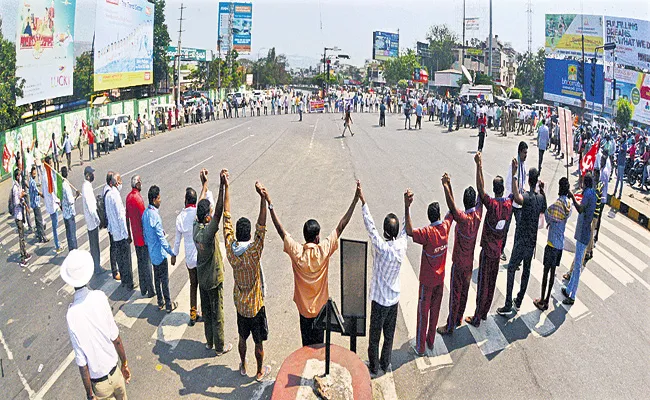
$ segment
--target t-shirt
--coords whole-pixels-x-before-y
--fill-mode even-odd
[[[483,212],[483,205],[478,197],[475,207],[453,216],[456,222],[455,235],[455,240],[452,258],[454,265],[461,267],[472,267],[473,263],[474,250]]]
[[[419,279],[420,283],[428,287],[434,287],[443,284],[450,227],[454,217],[449,212],[444,220],[436,222],[423,228],[413,229],[413,242],[423,245],[421,260]]]
[[[596,194],[593,188],[584,189],[581,205],[584,209],[582,213],[579,214],[575,232],[574,239],[583,244],[588,244],[591,238],[591,224],[596,206],[597,201]]]
[[[531,249],[535,247],[537,238],[537,232],[539,224],[539,217],[546,209],[546,200],[544,196],[534,192],[528,191],[523,194],[524,201],[521,210],[521,215],[517,223],[515,235],[515,242],[519,242],[521,245]]]
[[[491,198],[488,194],[484,194],[481,200],[486,209],[486,217],[484,223],[481,241],[480,244],[483,249],[486,257],[493,258],[500,258],[503,241],[505,238],[505,228],[512,215],[512,196],[499,198]]]

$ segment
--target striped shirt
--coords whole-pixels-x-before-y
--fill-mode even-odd
[[[233,269],[233,274],[235,283],[233,287],[234,302],[238,313],[241,317],[251,318],[255,317],[264,304],[261,286],[261,270],[260,261],[262,253],[266,228],[265,226],[257,225],[253,241],[249,247],[240,255],[236,255],[233,249],[237,244],[231,220],[231,216],[229,212],[224,212],[223,216],[224,220],[224,235],[227,258]]]
[[[382,238],[377,230],[367,204],[364,204],[362,208],[364,223],[372,244],[373,260],[373,272],[370,289],[370,299],[385,307],[389,307],[398,303],[400,294],[400,281],[399,277],[401,265],[403,260],[406,256],[407,242],[408,244],[404,222],[397,238],[393,240],[387,241]]]
[[[560,196],[552,205],[548,207],[545,213],[545,220],[549,227],[548,238],[548,245],[559,250],[563,250],[565,230],[566,224],[571,214],[571,205],[567,197],[568,196]]]

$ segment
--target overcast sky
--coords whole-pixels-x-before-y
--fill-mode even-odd
[[[372,31],[380,30],[400,33],[400,48],[414,47],[417,40],[424,40],[428,28],[434,24],[446,24],[460,36],[462,32],[462,0],[253,0],[252,58],[263,56],[269,47],[276,47],[277,52],[286,54],[292,62],[308,65],[316,63],[325,46],[336,46],[351,57],[350,64],[361,65],[372,56]],[[588,13],[598,15],[610,15],[650,20],[650,0],[532,0],[533,22],[532,36],[534,50],[544,45],[544,14],[549,13]],[[216,51],[218,0],[184,0],[184,22],[182,38],[183,47],[196,47]],[[509,42],[521,53],[528,48],[527,0],[493,0],[493,33],[503,41]],[[94,30],[96,0],[77,0],[75,39],[81,41],[91,41]],[[480,18],[479,33],[467,32],[467,38],[474,36],[486,39],[489,26],[489,0],[466,0],[466,16]],[[4,36],[14,38],[18,5],[22,0],[0,0]],[[177,43],[180,0],[167,0],[166,18],[173,44]]]

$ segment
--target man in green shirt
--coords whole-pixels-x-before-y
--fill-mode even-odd
[[[197,251],[197,273],[206,340],[206,348],[210,349],[215,348],[218,357],[228,352],[234,347],[231,343],[224,344],[223,282],[224,278],[224,265],[217,233],[223,210],[224,182],[228,174],[227,170],[223,169],[220,174],[220,188],[217,203],[212,216],[210,201],[204,198],[204,194],[207,190],[207,177],[206,175],[201,199],[197,205],[197,220],[194,224],[193,236]]]

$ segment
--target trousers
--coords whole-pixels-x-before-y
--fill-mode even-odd
[[[66,234],[67,245],[69,250],[77,249],[76,227],[76,223],[74,215],[71,218],[67,219],[64,218],[64,222]]]
[[[443,293],[444,285],[441,284],[433,287],[430,287],[420,283],[419,294],[416,345],[418,353],[425,353],[426,347],[433,348],[435,339],[436,329]]]
[[[139,281],[141,294],[144,296],[147,295],[153,295],[155,292],[152,275],[152,265],[149,257],[148,248],[145,244],[144,246],[135,246],[136,256],[137,260]]]
[[[507,288],[505,306],[511,308],[513,300],[512,297],[516,270],[519,264],[523,261],[523,266],[520,285],[520,289],[515,300],[517,305],[520,305],[522,301],[526,291],[530,275],[530,271],[534,248],[529,248],[524,246],[519,243],[515,242],[509,263],[507,269]]]
[[[58,231],[57,233],[58,225],[58,211],[56,211],[50,215],[52,223],[52,232],[54,240],[55,248],[59,250],[60,246],[58,238]]]
[[[449,309],[449,313],[447,321],[447,329],[452,330],[461,324],[463,314],[464,314],[466,306],[468,293],[470,285],[472,272],[472,265],[462,267],[454,263],[452,266],[450,288]]]
[[[171,310],[172,306],[169,290],[168,263],[167,258],[164,258],[161,264],[153,266],[154,279],[155,289],[157,297],[157,303],[159,307],[167,306],[166,307],[167,310]]]
[[[121,400],[127,400],[127,397],[124,378],[122,374],[120,368],[116,368],[113,374],[109,375],[107,379],[101,382],[92,383],[93,392],[98,400],[110,399]]]
[[[307,346],[324,343],[324,330],[315,328],[314,323],[317,317],[310,318],[300,315],[300,327],[302,343],[303,346]]]
[[[42,212],[40,208],[41,207],[35,206],[33,208],[35,224],[36,232],[38,240],[42,241],[45,240],[46,236],[45,235],[45,231],[43,223]]]
[[[575,300],[579,283],[581,271],[582,271],[583,261],[587,249],[587,245],[576,240],[576,249],[574,261],[573,266],[573,270],[571,274],[571,279],[567,285],[566,290],[571,298]]]
[[[221,283],[214,288],[209,289],[199,288],[201,300],[201,308],[204,320],[204,331],[208,347],[213,347],[218,352],[224,351],[224,322],[223,299],[223,284]]]
[[[127,287],[131,287],[134,285],[133,276],[132,266],[131,253],[130,247],[127,238],[119,241],[113,241],[113,246],[115,254],[115,258],[118,270],[121,276],[121,283]]]
[[[371,307],[371,312],[368,353],[369,363],[369,370],[373,373],[377,373],[380,366],[386,372],[391,364],[392,347],[397,317],[398,303],[391,306],[383,306],[372,300]],[[380,358],[378,353],[380,338],[383,331],[384,339]]]
[[[19,242],[21,258],[21,261],[24,261],[27,256],[25,241],[24,236],[24,223],[21,219],[17,219],[15,220],[18,231],[19,237]]]
[[[493,300],[495,288],[499,267],[499,258],[492,258],[487,256],[484,249],[480,252],[476,303],[476,308],[473,319],[473,323],[480,323],[480,320],[486,320],[488,314]]]
[[[95,273],[101,272],[100,248],[99,245],[99,228],[95,228],[94,230],[88,230],[89,244],[90,252],[94,262]]]

